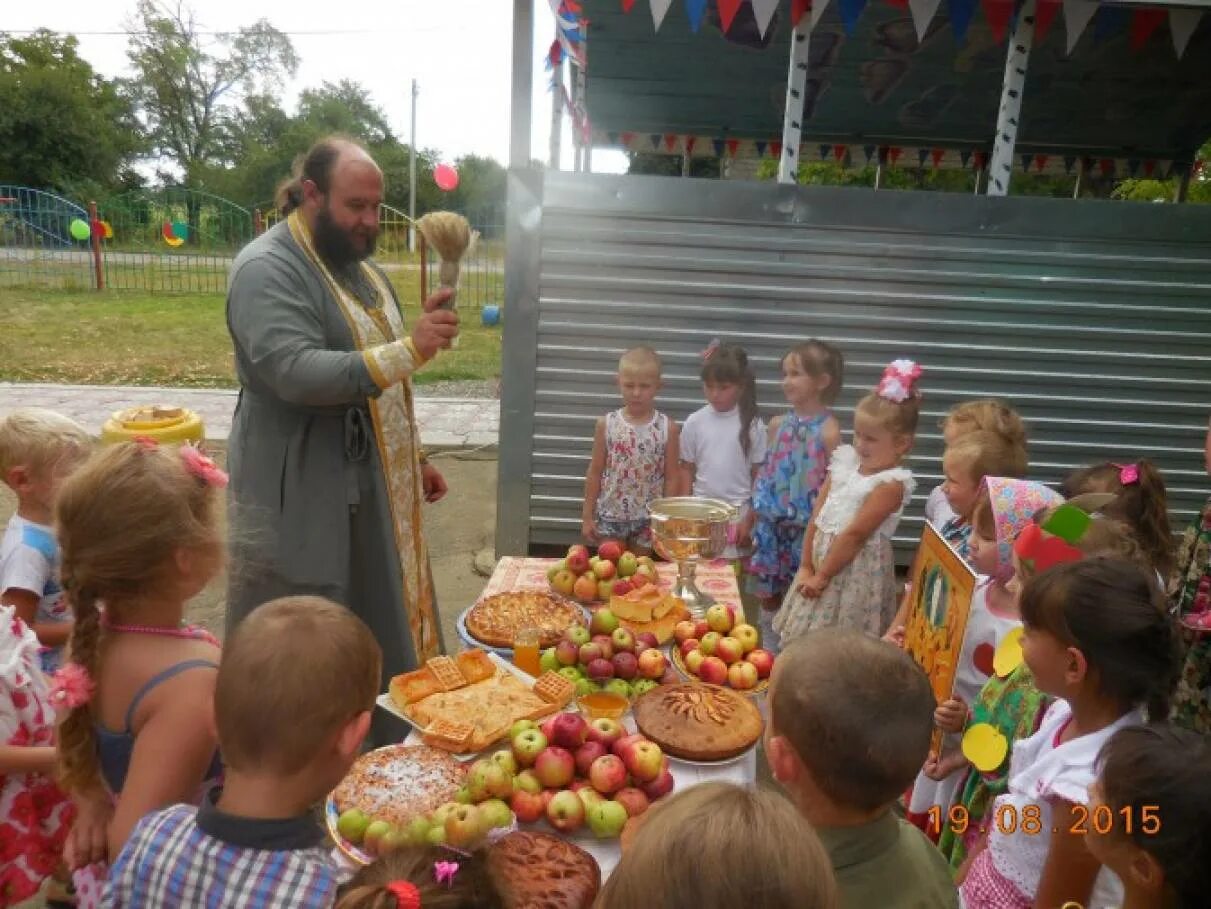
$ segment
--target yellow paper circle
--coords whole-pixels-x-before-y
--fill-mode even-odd
[[[1023,654],[1021,642],[1023,630],[1020,626],[1011,630],[1002,640],[995,652],[993,663],[994,671],[999,678],[1005,678],[1023,663]]]
[[[980,723],[971,726],[964,735],[961,746],[964,755],[976,769],[982,772],[990,772],[996,770],[1003,762],[1008,752],[1008,741],[996,728],[986,723]]]

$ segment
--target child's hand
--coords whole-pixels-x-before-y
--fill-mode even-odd
[[[904,625],[896,625],[889,630],[883,637],[884,641],[892,644],[902,649],[904,648],[906,637],[906,630]]]
[[[64,858],[70,870],[75,870],[107,859],[108,826],[113,816],[113,804],[107,793],[100,789],[89,794],[77,793],[73,798],[77,811],[76,817],[64,846]]]
[[[948,733],[959,733],[965,728],[968,714],[967,705],[960,699],[953,697],[942,703],[935,711],[934,718],[935,727]]]
[[[829,580],[821,575],[813,574],[799,581],[798,590],[805,596],[809,598],[819,598],[828,586]]]
[[[963,767],[968,763],[961,751],[956,750],[947,752],[940,757],[932,751],[924,764],[922,772],[929,778],[936,781],[943,781],[953,773]]]
[[[596,544],[599,540],[598,531],[594,520],[590,518],[582,521],[582,535],[588,542]]]

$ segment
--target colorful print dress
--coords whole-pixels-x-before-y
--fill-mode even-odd
[[[656,411],[648,422],[641,425],[631,424],[620,409],[606,414],[605,439],[605,464],[594,516],[603,535],[647,541],[648,504],[663,495],[665,477],[666,453],[669,432],[668,417]]]
[[[799,567],[804,537],[819,490],[827,477],[829,453],[823,438],[823,428],[833,414],[827,410],[817,415],[803,419],[790,410],[781,420],[776,437],[756,480],[753,495],[753,508],[757,516],[752,535],[754,550],[748,565],[754,594],[763,598],[781,597],[786,591]]]
[[[1177,571],[1170,587],[1171,600],[1179,616],[1187,622],[1201,625],[1211,617],[1211,500],[1208,500],[1198,518],[1187,530],[1179,550]],[[1178,725],[1204,735],[1211,734],[1211,624],[1205,624],[1206,630],[1195,630],[1183,624],[1181,631],[1187,650],[1182,673],[1175,693],[1172,720]]]

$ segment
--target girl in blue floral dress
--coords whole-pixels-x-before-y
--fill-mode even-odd
[[[817,495],[827,476],[830,455],[841,439],[840,426],[830,409],[843,384],[843,357],[835,347],[822,341],[811,340],[792,349],[782,360],[782,389],[791,409],[771,423],[769,451],[755,482],[752,502],[754,519],[752,535],[754,550],[748,566],[751,577],[750,588],[762,606],[760,622],[764,648],[776,651],[780,648],[771,622],[799,566],[805,530],[811,518]]]

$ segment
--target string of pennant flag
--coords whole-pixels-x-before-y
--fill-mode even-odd
[[[877,164],[893,167],[984,169],[991,158],[986,150],[914,146],[829,144],[804,142],[800,148],[800,161],[832,162],[847,168]],[[670,134],[619,132],[594,132],[594,142],[636,152],[653,152],[701,157],[751,157],[780,159],[783,143],[778,140],[758,140]],[[1116,178],[1132,177],[1162,179],[1183,175],[1190,165],[1168,159],[1136,157],[1127,158],[1021,153],[1014,162],[1022,172],[1074,176],[1079,173]],[[1193,163],[1193,174],[1201,173],[1203,161]]]
[[[1090,23],[1094,22],[1094,40],[1099,42],[1127,31],[1132,51],[1141,50],[1166,21],[1177,58],[1181,58],[1202,16],[1202,9],[1142,7],[1133,8],[1101,3],[1096,0],[1040,0],[1036,20],[1036,41],[1045,37],[1062,7],[1067,35],[1067,53],[1071,53]],[[1016,0],[948,0],[947,7],[951,27],[958,41],[964,39],[973,20],[977,5],[981,9],[995,39],[999,42],[1005,39],[1017,8]],[[750,6],[759,31],[764,38],[781,0],[716,0],[722,32],[728,34],[742,6]],[[923,38],[942,0],[883,0],[886,4],[910,10],[918,38]],[[797,28],[805,17],[809,18],[808,30],[815,27],[831,0],[791,0],[791,21]],[[836,0],[837,10],[847,33],[852,35],[863,10],[871,0]],[[692,32],[698,32],[706,17],[708,0],[683,0]],[[659,30],[674,0],[647,0],[655,31]],[[622,11],[630,13],[636,5],[636,0],[621,0]],[[575,0],[550,0],[554,9],[564,5],[576,5]]]

